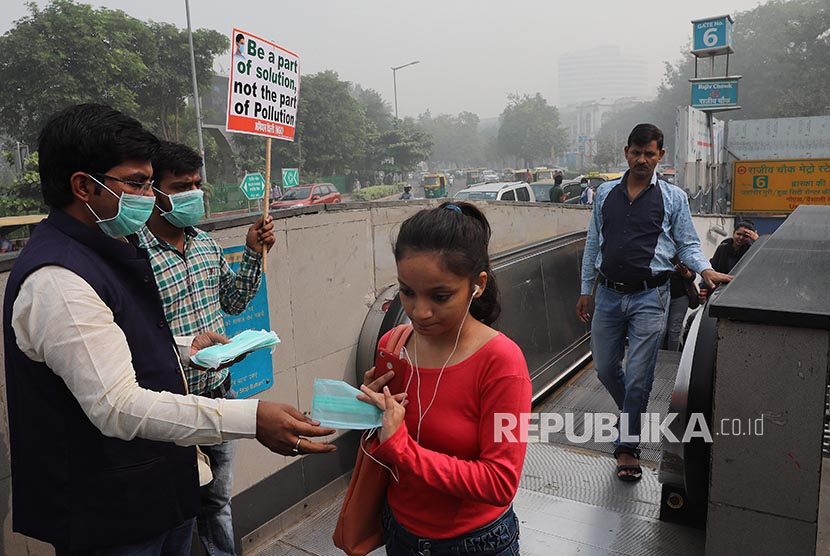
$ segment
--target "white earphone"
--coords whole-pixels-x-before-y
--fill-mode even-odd
[[[480,287],[479,285],[475,285],[473,295],[475,295],[480,291]]]

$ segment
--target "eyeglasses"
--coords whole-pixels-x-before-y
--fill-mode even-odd
[[[120,182],[139,190],[140,192],[144,193],[150,190],[155,184],[157,180],[151,179],[145,182],[140,182],[129,180],[127,180],[112,176],[104,174],[95,174],[96,177],[101,178],[108,179]]]

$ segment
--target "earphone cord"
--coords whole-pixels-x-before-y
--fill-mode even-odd
[[[418,425],[416,435],[416,442],[420,443],[420,439],[421,425],[427,413],[434,403],[443,373],[446,367],[457,349],[461,332],[474,297],[474,294],[471,299],[458,331],[454,346],[450,354],[441,368],[431,400],[426,409],[422,412],[421,398],[420,393],[420,372],[417,363],[417,333],[414,334],[414,351],[415,363],[414,366],[404,345],[402,349],[410,365],[418,376],[417,393],[419,416]],[[408,392],[410,382],[411,384],[412,374],[408,379],[404,392]]]
[[[375,458],[365,449],[364,444],[364,440],[368,440],[377,430],[377,427],[366,431],[365,436],[361,435],[360,445],[361,449],[365,455],[381,466],[389,471],[392,477],[396,482],[400,482],[398,477],[394,471],[389,467],[379,461]],[[395,467],[397,471],[397,466],[395,466]]]

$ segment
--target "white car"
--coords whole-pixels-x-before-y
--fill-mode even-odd
[[[521,182],[495,182],[493,183],[478,184],[460,191],[455,194],[453,198],[467,200],[497,200],[531,202],[535,202],[536,198],[533,191],[527,183]]]

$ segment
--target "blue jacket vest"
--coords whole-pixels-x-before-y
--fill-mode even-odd
[[[146,251],[89,228],[59,209],[54,211],[39,225],[13,267],[6,287],[3,318],[11,452],[14,531],[51,543],[63,551],[79,551],[137,542],[178,525],[196,514],[199,498],[195,448],[136,438],[129,441],[104,436],[89,420],[63,381],[44,364],[32,361],[19,350],[11,323],[13,303],[26,276],[43,266],[55,265],[67,268],[87,281],[113,313],[116,324],[124,331],[130,350],[138,384],[149,390],[185,393],[185,386]]]

